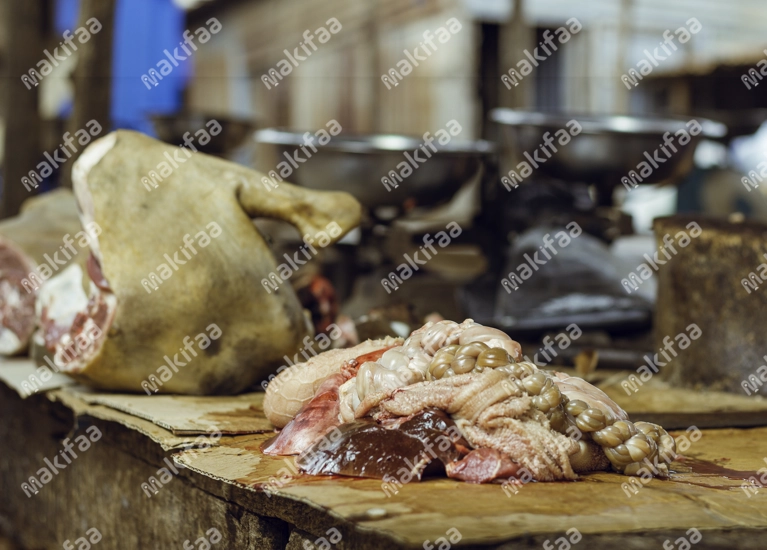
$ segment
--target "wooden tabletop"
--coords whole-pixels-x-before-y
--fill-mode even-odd
[[[194,450],[184,449],[196,440],[191,433],[176,434],[152,420],[130,413],[137,397],[114,396],[122,410],[106,405],[109,399],[72,388],[59,389],[23,400],[0,383],[0,428],[7,463],[0,466],[0,515],[14,531],[13,535],[31,548],[60,548],[64,540],[93,525],[105,535],[98,548],[178,547],[216,525],[225,538],[219,548],[567,548],[663,548],[663,541],[694,537],[696,528],[703,538],[691,548],[767,548],[767,490],[740,479],[767,466],[767,428],[700,430],[682,454],[695,460],[674,464],[671,480],[652,479],[647,481],[605,472],[583,475],[577,482],[529,483],[515,489],[498,484],[474,485],[443,478],[409,483],[386,495],[379,480],[309,476],[298,473],[290,458],[264,456],[259,447],[272,433],[223,435],[215,446]],[[62,437],[73,437],[89,425],[97,425],[105,437],[29,499],[19,488],[23,481],[61,448]],[[260,426],[262,393],[222,399],[220,410],[206,398],[205,422],[219,417],[230,426]],[[141,485],[169,463],[186,465],[151,498]],[[693,439],[694,429],[673,432],[680,444],[682,436]],[[718,466],[731,470],[708,473]]]

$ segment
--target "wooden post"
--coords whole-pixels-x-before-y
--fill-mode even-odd
[[[41,161],[40,132],[41,126],[38,108],[38,86],[25,85],[20,77],[32,69],[37,69],[36,63],[43,58],[42,33],[43,28],[41,3],[37,1],[19,1],[9,0],[4,8],[7,14],[5,19],[7,39],[5,61],[5,127],[4,167],[2,193],[0,200],[0,219],[16,215],[22,202],[33,194],[22,185],[21,179]]]
[[[74,72],[74,83],[75,95],[73,111],[68,123],[68,131],[73,134],[78,130],[86,128],[86,123],[95,119],[103,129],[102,136],[108,132],[110,127],[112,59],[114,28],[114,19],[116,0],[81,0],[80,18],[79,25],[87,27],[86,21],[95,17],[101,24],[103,28],[86,43],[80,46],[77,66]],[[71,187],[71,170],[75,160],[83,152],[79,150],[69,162],[62,175],[62,186]]]
[[[767,296],[762,275],[766,273],[767,225],[755,222],[733,223],[721,220],[684,216],[673,216],[655,220],[653,225],[658,250],[663,251],[665,234],[677,243],[667,247],[669,259],[659,252],[658,289],[655,319],[655,335],[657,356],[661,362],[666,362],[665,353],[670,360],[661,371],[663,378],[676,386],[732,392],[743,395],[761,395],[756,390],[767,381],[764,367],[767,353],[764,330],[767,325]],[[691,335],[693,322],[699,327],[701,334]],[[692,340],[689,346],[683,349],[684,337]],[[700,233],[691,225],[693,221],[701,226]],[[683,240],[682,230],[691,237],[688,241]]]

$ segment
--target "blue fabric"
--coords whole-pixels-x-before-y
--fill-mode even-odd
[[[66,29],[72,31],[77,27],[79,8],[79,0],[58,0],[55,5],[54,22],[55,30],[57,34],[63,34]]]
[[[113,71],[111,115],[113,128],[128,128],[155,135],[148,115],[155,113],[166,114],[178,111],[182,105],[182,94],[192,70],[193,59],[186,59],[155,87],[148,90],[140,77],[165,57],[163,49],[172,51],[182,39],[185,20],[184,12],[173,4],[172,0],[117,0],[113,52]],[[79,0],[56,0],[55,24],[57,32],[63,33],[67,29],[73,30],[78,25]]]

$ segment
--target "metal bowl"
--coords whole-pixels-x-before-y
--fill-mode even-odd
[[[210,131],[205,124],[214,118],[221,125],[222,131],[216,136],[211,136],[211,140],[205,145],[200,144],[198,140],[194,141],[196,148],[205,153],[222,156],[226,155],[243,143],[256,126],[253,121],[217,115],[207,115],[203,113],[196,113],[183,112],[171,115],[165,115],[155,114],[150,116],[154,128],[160,140],[175,145],[182,144],[186,133],[193,135],[200,130]]]
[[[265,173],[273,170],[280,174],[276,166],[297,150],[300,157],[307,160],[293,170],[284,180],[306,187],[322,190],[340,190],[349,192],[366,207],[398,206],[411,197],[420,206],[430,206],[451,198],[457,190],[480,171],[484,157],[496,151],[494,145],[485,141],[459,142],[452,141],[440,146],[435,139],[432,144],[438,151],[424,147],[432,156],[414,169],[405,154],[411,155],[424,144],[420,138],[392,134],[364,135],[338,134],[325,145],[319,145],[314,141],[316,153],[305,146],[304,133],[273,128],[256,131],[254,137],[257,144],[256,168]],[[398,175],[402,172],[396,167],[405,161],[412,169],[412,173],[398,182],[389,175],[394,170]],[[425,153],[419,152],[420,159],[426,158]],[[311,156],[301,150],[302,146]]]
[[[693,154],[698,142],[703,138],[720,138],[726,134],[727,128],[723,124],[700,118],[696,119],[703,130],[683,146],[679,145],[677,137],[672,144],[679,150],[668,158],[658,148],[664,144],[663,135],[687,128],[685,119],[620,116],[562,115],[499,108],[490,111],[490,118],[502,126],[505,143],[510,149],[514,167],[524,158],[522,153],[527,152],[531,155],[542,144],[546,131],[552,134],[561,129],[567,131],[566,122],[575,119],[583,130],[566,145],[559,146],[555,138],[554,144],[557,149],[546,162],[539,165],[538,172],[564,181],[594,183],[609,189],[619,184],[631,169],[638,172],[637,165],[643,161],[649,162],[644,153],[651,156],[658,149],[658,156],[666,162],[657,165],[643,183],[664,183],[677,181],[685,176],[693,166]]]

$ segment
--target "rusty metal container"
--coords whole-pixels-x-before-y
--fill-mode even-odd
[[[671,360],[659,371],[664,379],[677,386],[727,391],[744,395],[767,395],[767,254],[767,225],[751,222],[738,223],[685,216],[673,216],[656,219],[653,226],[659,251],[665,244],[670,260],[662,253],[658,255],[666,264],[657,265],[658,292],[655,316],[655,339],[659,352],[673,340],[675,345],[682,342],[681,334],[691,335],[688,327],[693,323],[699,327],[701,334],[686,348],[666,351]],[[681,246],[680,231],[691,237],[686,246]],[[669,249],[668,240],[673,240],[674,254]]]

